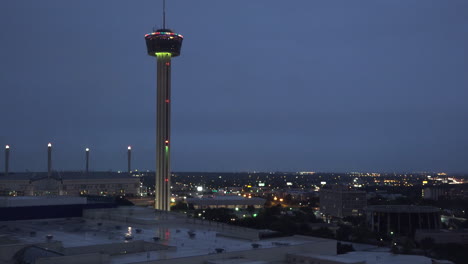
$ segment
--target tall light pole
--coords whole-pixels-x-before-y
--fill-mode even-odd
[[[50,178],[52,170],[52,144],[50,143],[48,143],[48,177]]]
[[[9,159],[10,147],[11,146],[7,145],[5,147],[5,176],[8,176],[9,170]]]
[[[129,145],[127,149],[129,150],[127,151],[128,157],[128,170],[127,170],[130,175],[131,171],[131,155],[132,147],[130,146]]]
[[[88,148],[85,149],[86,159],[86,175],[88,175],[89,171],[89,157],[90,149]]]

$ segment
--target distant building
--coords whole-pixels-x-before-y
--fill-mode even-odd
[[[363,214],[363,209],[367,206],[366,192],[352,189],[347,188],[349,187],[336,185],[330,189],[322,188],[319,193],[320,201],[320,211],[327,216],[338,217],[340,218],[348,216],[359,216]]]
[[[374,205],[366,207],[367,220],[372,230],[376,232],[388,234],[397,234],[414,235],[416,229],[439,229],[441,225],[440,220],[440,213],[438,208],[429,206],[399,205]]]
[[[10,221],[19,220],[40,219],[61,218],[72,217],[82,217],[84,209],[101,208],[113,208],[117,206],[111,197],[98,197],[101,199],[73,196],[57,196],[49,195],[47,196],[20,196],[16,197],[8,196],[0,197],[0,221]]]
[[[422,198],[427,199],[435,200],[446,199],[468,199],[468,186],[465,184],[446,184],[444,185],[436,185],[427,187],[422,189]]]
[[[441,196],[445,196],[446,194],[446,190],[442,189],[444,188],[432,187],[422,188],[422,198],[424,199],[428,199],[438,201]]]
[[[232,195],[234,196],[218,196],[198,198],[187,198],[187,203],[193,205],[195,209],[218,208],[228,208],[233,209],[237,208],[242,209],[249,207],[247,206],[252,206],[255,208],[263,208],[266,201],[266,199],[255,197],[247,198],[240,196]]]
[[[135,196],[140,194],[140,182],[139,178],[133,177],[127,173],[107,172],[92,172],[88,173],[82,172],[53,172],[49,178],[46,172],[43,173],[9,173],[8,176],[0,176],[0,195],[7,196],[29,196],[52,195],[66,195],[70,196],[89,195],[94,195],[111,196],[122,195]]]

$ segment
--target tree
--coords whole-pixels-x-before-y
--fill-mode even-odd
[[[356,251],[355,250],[352,244],[343,244],[339,242],[337,242],[337,254],[345,254],[352,251]]]
[[[362,226],[357,226],[352,228],[352,235],[351,233],[352,241],[356,242],[365,243],[366,243],[370,240],[372,240],[376,239],[376,235],[366,226],[364,225],[360,225]]]
[[[321,227],[319,228],[311,231],[307,233],[307,235],[312,236],[320,237],[325,238],[334,238],[335,236],[333,232],[333,231],[326,227]]]
[[[353,231],[352,227],[348,225],[340,225],[337,231],[336,232],[336,239],[339,240],[349,241],[351,235]]]
[[[278,231],[286,235],[292,235],[298,232],[298,228],[295,222],[290,219],[290,217],[284,216],[286,217],[282,217],[278,220],[274,222],[270,225],[270,228],[273,230]]]
[[[413,249],[415,248],[415,244],[413,240],[409,238],[407,238],[403,241],[402,246],[402,253],[405,254],[411,254]]]
[[[446,259],[454,262],[457,264],[466,264],[466,260],[468,259],[468,245],[459,244],[453,243],[449,243],[447,244],[437,244],[437,246],[433,248],[434,257],[442,259]]]
[[[425,255],[428,256],[429,251],[434,247],[435,243],[433,238],[429,237],[424,237],[420,242],[420,246],[424,251]]]
[[[171,206],[171,210],[176,211],[181,211],[186,210],[188,209],[188,205],[185,203],[181,201],[179,201],[173,206]]]
[[[246,210],[249,214],[253,214],[255,211],[255,209],[253,205],[249,205],[246,209]]]

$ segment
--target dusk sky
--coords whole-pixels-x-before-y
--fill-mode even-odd
[[[172,171],[429,171],[468,172],[468,0],[371,0],[285,1],[267,0],[218,1],[167,0],[167,26],[184,36],[181,56],[173,59],[172,70]],[[11,145],[11,171],[46,171],[47,142],[54,145],[53,167],[57,170],[84,170],[84,148],[91,148],[91,170],[126,170],[126,146],[133,146],[133,168],[155,170],[155,148],[156,60],[146,54],[144,35],[161,26],[161,0],[86,0],[74,1],[52,0],[23,0],[0,2],[0,145]]]

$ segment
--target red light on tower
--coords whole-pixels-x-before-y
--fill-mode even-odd
[[[166,140],[165,143],[166,145],[169,144],[169,140]]]

